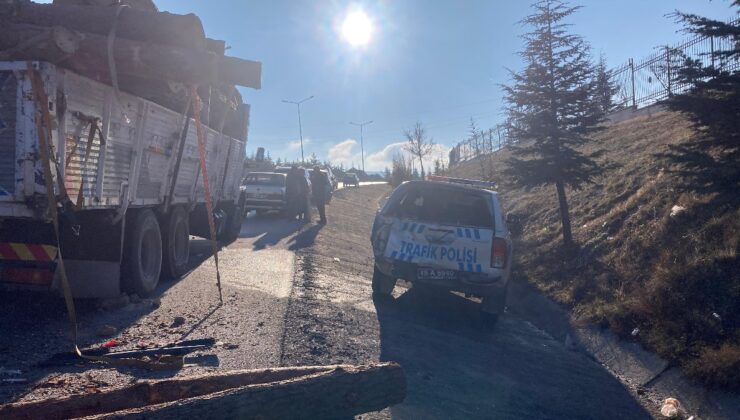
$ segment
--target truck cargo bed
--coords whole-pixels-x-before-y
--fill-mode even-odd
[[[130,207],[155,206],[163,203],[174,181],[175,186],[171,204],[204,202],[202,180],[199,175],[200,164],[195,124],[190,123],[179,171],[176,177],[174,173],[181,132],[185,122],[183,116],[158,104],[124,93],[117,97],[112,87],[81,76],[48,63],[34,62],[33,66],[40,71],[50,101],[48,105],[55,129],[52,137],[64,184],[72,201],[77,202],[81,193],[82,210],[108,209],[126,206]],[[36,114],[26,62],[0,62],[0,217],[19,217],[40,218],[43,213],[33,206],[43,207],[45,201],[37,198],[45,194],[44,182],[34,118]],[[245,142],[224,135],[204,126],[206,141],[206,164],[214,201],[237,200],[245,153]],[[91,123],[99,125],[100,129],[88,142]]]

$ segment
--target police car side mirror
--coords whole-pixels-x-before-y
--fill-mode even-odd
[[[506,219],[506,224],[511,234],[515,236],[519,236],[522,232],[523,226],[520,216],[515,214],[507,214]]]

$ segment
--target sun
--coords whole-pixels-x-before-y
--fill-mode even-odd
[[[367,45],[372,38],[373,26],[372,22],[366,13],[360,9],[347,14],[341,26],[341,34],[345,41],[354,47],[361,47]]]

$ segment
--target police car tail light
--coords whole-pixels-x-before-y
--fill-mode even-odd
[[[390,236],[390,232],[392,227],[392,224],[388,222],[384,219],[380,219],[381,226],[378,230],[376,237],[377,250],[380,254],[384,253]]]
[[[501,238],[494,237],[491,250],[491,268],[498,268],[502,269],[505,268],[507,259],[507,244],[505,240]]]

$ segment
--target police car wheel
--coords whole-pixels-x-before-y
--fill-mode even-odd
[[[376,267],[374,267],[372,282],[372,289],[374,294],[381,295],[389,296],[391,295],[396,283],[396,279],[384,274]]]

